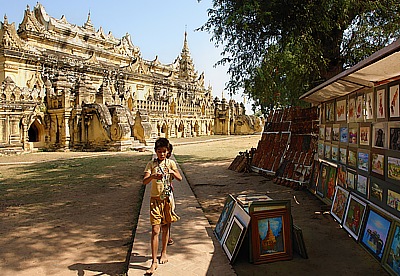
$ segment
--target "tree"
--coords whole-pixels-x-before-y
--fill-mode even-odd
[[[212,34],[212,39],[217,46],[223,45],[222,58],[216,65],[229,65],[230,80],[226,87],[231,94],[241,90],[264,111],[273,107],[302,104],[298,101],[299,96],[328,79],[360,61],[374,52],[394,41],[400,35],[400,3],[396,0],[322,0],[318,1],[312,0],[214,0],[212,8],[208,10],[209,20],[199,29]]]

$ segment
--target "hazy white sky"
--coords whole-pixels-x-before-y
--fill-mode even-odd
[[[228,68],[219,66],[215,68],[214,64],[221,58],[221,47],[216,48],[213,42],[210,42],[211,34],[194,30],[203,25],[207,20],[207,10],[212,7],[212,0],[202,0],[199,4],[197,0],[117,0],[70,0],[66,1],[50,0],[42,0],[41,3],[49,15],[58,19],[64,15],[69,23],[82,26],[86,21],[90,10],[91,21],[97,31],[101,26],[106,34],[111,31],[116,38],[120,38],[129,32],[134,45],[139,47],[143,58],[147,60],[153,60],[157,55],[161,63],[167,64],[172,63],[182,51],[185,30],[187,31],[189,48],[197,71],[205,73],[205,84],[213,86],[213,96],[221,97],[222,92],[229,77],[226,72]],[[3,23],[6,14],[9,22],[15,22],[17,27],[22,21],[25,9],[29,4],[31,11],[36,4],[37,0],[0,0],[0,19]],[[243,98],[240,94],[233,97],[236,101],[243,102]],[[252,113],[250,105],[246,104],[247,113]],[[228,98],[226,91],[223,95]]]

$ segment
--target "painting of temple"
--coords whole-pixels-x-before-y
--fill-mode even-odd
[[[206,86],[204,82],[204,73],[197,72],[190,54],[187,33],[184,33],[182,50],[171,64],[162,64],[156,56],[154,60],[145,60],[142,56],[139,48],[133,44],[128,33],[121,38],[114,37],[112,33],[105,34],[102,28],[96,29],[91,22],[90,13],[82,27],[68,22],[64,15],[59,19],[49,16],[42,4],[38,3],[33,9],[26,8],[22,22],[16,27],[16,23],[9,23],[6,16],[0,26],[0,149],[19,149],[25,151],[36,149],[59,150],[125,150],[140,145],[144,145],[158,137],[191,137],[207,135],[253,134],[262,131],[262,122],[258,117],[246,115],[244,105],[231,100],[213,98],[211,85]]]

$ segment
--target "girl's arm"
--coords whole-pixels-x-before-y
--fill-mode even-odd
[[[179,171],[180,170],[174,170],[170,169],[169,172],[173,177],[179,181],[183,180],[182,179],[182,177]]]

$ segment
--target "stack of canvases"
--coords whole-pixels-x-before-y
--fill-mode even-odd
[[[295,108],[291,109],[292,119],[290,129],[291,134],[290,139],[289,146],[283,157],[282,163],[273,182],[295,188],[306,187],[302,185],[309,182],[312,170],[312,164],[317,147],[319,116],[318,107],[305,108],[307,109]]]
[[[251,148],[251,150],[250,151],[240,152],[239,153],[233,161],[228,168],[229,169],[238,172],[249,172],[251,171],[250,166],[251,161],[253,154],[254,156],[255,148]]]
[[[325,202],[331,204],[331,214],[355,240],[365,248],[393,275],[400,275],[400,107],[399,93],[400,81],[396,81],[364,91],[359,91],[343,97],[321,104],[321,121],[318,148],[319,160],[314,163],[315,169],[309,189]]]
[[[282,157],[285,152],[290,136],[289,130],[290,126],[290,120],[289,116],[290,112],[290,108],[287,109],[271,111],[266,121],[263,133],[253,157],[252,162],[253,167],[261,172],[271,173],[275,174],[281,163]]]

